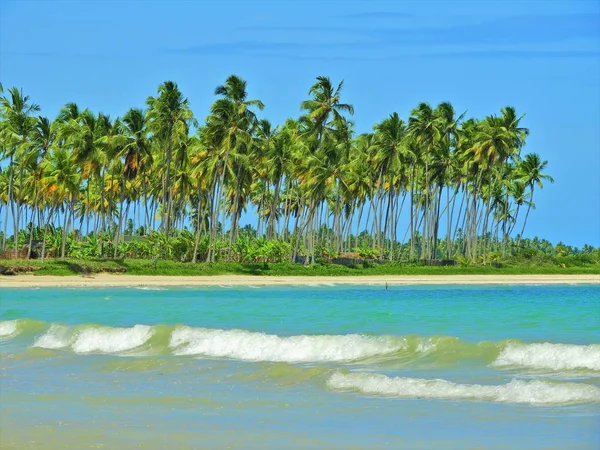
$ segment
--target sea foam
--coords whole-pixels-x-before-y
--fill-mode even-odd
[[[33,343],[33,347],[52,349],[71,347],[75,353],[88,353],[92,352],[109,353],[121,352],[139,347],[148,341],[154,333],[153,327],[145,325],[136,325],[130,328],[121,328],[95,325],[79,327],[71,327],[60,324],[52,324],[48,330]]]
[[[509,344],[502,350],[492,365],[497,367],[508,366],[518,366],[538,369],[563,370],[585,369],[589,370],[600,371],[600,345],[596,344],[590,345],[555,344],[551,343],[535,343],[533,344]]]
[[[595,402],[600,402],[600,389],[592,385],[580,383],[553,383],[537,380],[530,381],[514,380],[504,385],[493,385],[461,384],[439,379],[430,380],[426,379],[393,377],[377,374],[351,373],[346,374],[337,372],[331,376],[327,383],[330,388],[338,390],[353,390],[366,394],[404,398],[419,398],[465,400],[472,400],[505,403],[516,403],[541,405]]]
[[[59,324],[52,324],[48,330],[33,343],[33,347],[36,347],[50,349],[57,349],[66,347],[71,344],[73,337],[71,330],[68,326]]]
[[[224,357],[244,360],[261,361],[294,362],[353,361],[373,356],[392,353],[405,348],[406,344],[403,340],[395,339],[391,337],[374,337],[355,334],[347,335],[302,335],[286,337],[242,330],[222,330],[195,328],[183,326],[177,328],[171,333],[170,346],[176,355],[199,355],[213,357]]]
[[[0,338],[6,338],[11,337],[15,334],[17,333],[17,320],[10,320],[6,321],[0,321]]]
[[[78,333],[76,338],[72,345],[73,351],[77,353],[85,353],[94,352],[111,353],[120,352],[136,348],[144,344],[151,338],[154,333],[154,329],[146,325],[136,325],[130,328],[96,327],[83,329]]]

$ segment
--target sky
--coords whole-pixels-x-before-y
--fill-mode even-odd
[[[335,83],[344,79],[343,101],[355,105],[355,131],[364,132],[396,110],[405,120],[413,108],[424,101],[434,105],[449,100],[458,112],[466,111],[466,117],[485,117],[508,105],[516,107],[530,133],[524,153],[536,152],[549,163],[546,170],[556,181],[535,192],[536,210],[531,212],[525,234],[577,246],[588,244],[600,247],[600,0],[404,1],[196,1],[82,0],[56,1],[0,0],[0,81],[5,87],[18,86],[42,107],[42,114],[53,118],[67,101],[118,117],[131,107],[143,107],[146,100],[165,79],[177,82],[199,120],[205,118],[214,99],[214,88],[234,73],[248,81],[249,98],[262,100],[266,106],[262,115],[276,125],[300,114],[300,102],[308,98],[308,90],[319,74],[329,76]]]

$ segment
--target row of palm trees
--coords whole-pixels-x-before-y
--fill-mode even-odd
[[[240,235],[240,219],[249,210],[256,214],[257,234],[291,245],[293,259],[302,254],[307,262],[324,253],[337,254],[356,251],[360,236],[368,235],[368,246],[380,257],[390,259],[483,258],[492,251],[505,251],[510,235],[523,235],[533,202],[534,190],[553,178],[544,173],[547,163],[534,153],[521,155],[528,132],[514,108],[508,107],[482,119],[467,119],[446,102],[433,107],[421,102],[404,121],[396,112],[374,125],[372,132],[359,134],[354,132],[353,106],[342,102],[343,82],[335,86],[328,77],[319,76],[308,92],[309,98],[300,105],[302,115],[276,127],[259,115],[264,106],[260,100],[249,100],[246,82],[234,74],[214,90],[217,97],[203,123],[196,120],[188,102],[174,81],[160,84],[156,96],[148,97],[145,109],[133,108],[117,119],[67,103],[54,120],[36,115],[41,108],[15,87],[0,92],[0,213],[3,217],[2,250],[10,243],[8,225],[12,223],[14,237],[22,229],[35,230],[62,229],[61,257],[66,255],[67,237],[72,230],[98,235],[110,232],[112,244],[122,241],[126,222],[133,222],[140,233],[163,232],[167,238],[185,229],[193,231],[195,241],[191,260],[235,260],[234,244]],[[401,243],[409,247],[408,254],[400,255]],[[17,239],[12,239],[13,250],[18,251]],[[115,257],[119,256],[117,245],[113,245]]]

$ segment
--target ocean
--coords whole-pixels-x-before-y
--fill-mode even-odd
[[[413,449],[600,449],[600,285],[398,286],[321,285],[317,286],[146,288],[66,288],[4,289],[0,291],[0,449],[15,449]]]

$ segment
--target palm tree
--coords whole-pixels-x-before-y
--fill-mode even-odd
[[[160,142],[166,155],[164,159],[164,167],[162,179],[162,205],[161,226],[168,237],[173,221],[173,187],[171,182],[173,149],[178,135],[187,134],[189,124],[193,122],[193,115],[190,109],[188,100],[184,98],[176,83],[172,81],[167,81],[158,86],[158,97],[149,96],[146,101],[148,108],[147,116],[148,126],[154,138]]]
[[[35,218],[35,213],[38,209],[40,189],[40,184],[43,177],[43,168],[49,152],[53,146],[56,138],[56,130],[48,118],[39,116],[31,133],[29,160],[30,164],[29,171],[31,175],[32,187],[34,197],[32,207],[32,217],[27,258],[30,257],[34,234]]]
[[[434,259],[436,250],[430,241],[431,234],[429,228],[431,224],[432,220],[430,208],[431,204],[431,188],[430,165],[435,164],[437,156],[436,152],[442,133],[441,125],[437,115],[428,103],[420,103],[411,113],[409,120],[409,133],[419,149],[422,164],[424,165],[424,183],[423,185],[424,193],[423,232],[424,248],[424,257],[427,259]]]
[[[66,254],[66,239],[75,205],[79,192],[81,177],[75,159],[70,151],[63,146],[57,146],[51,150],[49,157],[44,166],[44,175],[42,182],[45,197],[49,203],[54,205],[53,211],[60,207],[63,211],[64,217],[62,235],[61,254],[61,258],[65,258]]]
[[[443,186],[446,185],[446,220],[447,224],[446,249],[446,255],[447,259],[451,259],[452,246],[451,244],[452,222],[452,209],[450,205],[451,200],[450,189],[451,185],[459,178],[458,173],[458,154],[457,150],[460,137],[460,131],[459,126],[465,115],[464,113],[457,117],[454,109],[451,103],[447,102],[442,102],[436,108],[435,113],[438,118],[440,129],[440,139],[438,143],[438,155],[436,175],[433,177],[437,179],[439,197],[437,202],[438,212],[435,219],[434,238],[434,243],[433,247],[436,248],[437,244],[439,224],[439,208],[441,204],[441,199]],[[456,182],[454,199],[459,188]]]
[[[230,75],[223,85],[217,86],[215,95],[222,96],[213,103],[206,127],[211,145],[218,149],[221,156],[220,168],[214,175],[220,179],[215,179],[214,183],[216,190],[212,207],[211,222],[211,242],[215,243],[218,224],[218,210],[225,187],[226,180],[233,189],[230,236],[230,242],[237,232],[237,225],[240,213],[239,200],[242,188],[243,172],[247,172],[249,165],[249,155],[252,150],[254,128],[257,122],[256,114],[252,108],[263,110],[264,104],[259,100],[248,100],[246,81],[235,75]],[[214,261],[214,248],[211,248],[207,256],[208,260]],[[231,244],[227,252],[231,253]]]
[[[57,135],[59,144],[69,149],[73,154],[74,161],[81,170],[82,181],[86,184],[86,197],[89,204],[93,183],[97,182],[97,187],[101,193],[100,215],[102,220],[102,229],[105,228],[106,211],[104,207],[104,179],[106,168],[111,160],[110,149],[105,140],[108,132],[113,127],[109,117],[101,114],[95,115],[88,109],[81,111],[75,103],[69,103],[62,108],[56,121]],[[82,210],[81,222],[85,220],[86,211]],[[88,227],[91,211],[87,211]]]
[[[529,213],[533,203],[533,197],[534,191],[536,184],[539,188],[543,188],[543,181],[545,180],[553,183],[554,179],[549,175],[543,173],[548,163],[545,159],[543,162],[537,153],[531,153],[526,155],[520,163],[517,170],[522,182],[529,186],[531,192],[527,210],[520,236],[523,236]]]
[[[9,158],[8,170],[9,174],[8,199],[13,218],[14,234],[14,245],[15,257],[17,254],[17,236],[19,227],[20,215],[20,206],[18,203],[15,209],[15,201],[13,189],[14,187],[14,172],[13,161],[19,148],[26,148],[28,137],[35,123],[35,119],[31,114],[41,109],[38,105],[30,102],[29,96],[23,95],[22,91],[14,87],[7,90],[8,95],[0,97],[0,116],[3,122],[2,131],[2,139],[4,144],[0,150],[1,151],[0,158],[4,159]],[[7,207],[5,215],[5,222],[2,248],[5,249],[6,243],[6,229],[7,225],[9,208]],[[19,181],[21,184],[24,174],[22,168],[20,171]]]
[[[335,89],[329,77],[322,76],[318,76],[316,83],[311,86],[309,93],[313,98],[302,102],[301,109],[307,111],[306,116],[311,126],[310,131],[316,134],[317,140],[317,147],[319,147],[325,133],[331,130],[332,124],[339,123],[344,120],[343,113],[354,114],[354,109],[352,105],[340,102],[341,92],[343,87],[344,81],[342,80]]]
[[[378,206],[380,213],[379,225],[377,229],[377,236],[381,228],[381,216],[383,208],[383,194],[384,186],[387,180],[388,192],[387,207],[384,224],[384,236],[386,236],[388,227],[392,230],[390,237],[390,259],[393,259],[393,246],[396,236],[396,225],[394,221],[395,214],[393,209],[394,199],[397,194],[394,188],[395,184],[394,179],[400,172],[404,163],[404,151],[407,129],[405,122],[399,116],[395,111],[391,116],[375,126],[376,150],[373,160],[375,166],[375,170],[378,175],[378,183],[380,195],[380,203]]]
[[[138,108],[133,108],[128,110],[118,124],[118,136],[116,140],[119,157],[124,157],[124,166],[123,175],[125,179],[132,180],[136,178],[139,170],[152,163],[152,155],[148,135],[148,130],[146,124],[146,119],[144,111]]]
[[[267,205],[263,205],[271,212],[267,215],[268,221],[266,232],[267,239],[273,239],[275,236],[277,213],[282,180],[286,171],[286,161],[289,157],[287,154],[288,150],[285,145],[283,137],[279,136],[277,128],[273,129],[270,122],[265,119],[261,119],[257,125],[257,150],[256,154],[257,158],[262,164],[263,171],[267,182],[265,188],[270,191],[269,184],[273,184],[273,192],[271,198],[271,202]]]
[[[123,222],[123,205],[127,191],[126,186],[127,181],[131,186],[131,183],[137,176],[139,171],[148,168],[152,163],[152,156],[150,144],[147,134],[146,119],[144,112],[141,109],[133,108],[128,110],[121,120],[116,122],[114,135],[108,134],[99,139],[100,141],[108,145],[113,157],[119,160],[123,159],[122,178],[120,184],[120,204],[118,222],[114,238],[114,254],[116,258],[117,245]],[[146,189],[144,185],[144,193]]]
[[[371,156],[375,151],[376,146],[374,133],[365,133],[358,136],[355,141],[355,146],[350,159],[344,169],[347,179],[346,183],[350,197],[355,201],[355,209],[358,209],[358,213],[356,226],[354,247],[358,249],[359,245],[358,239],[364,208],[368,200],[372,198],[375,185],[374,181],[376,177],[373,167],[369,160]]]
[[[341,102],[342,80],[335,89],[330,79],[324,76],[318,76],[316,83],[311,86],[308,93],[313,97],[301,103],[301,109],[307,112],[300,120],[305,129],[304,136],[312,153],[309,157],[309,163],[311,172],[309,186],[309,199],[310,207],[307,224],[318,226],[318,222],[314,217],[320,204],[327,197],[327,188],[333,188],[335,193],[334,206],[334,228],[336,228],[336,239],[338,248],[341,241],[340,220],[342,199],[340,195],[339,174],[350,147],[347,143],[351,135],[352,124],[348,122],[343,113],[354,114],[354,109],[352,105]]]

